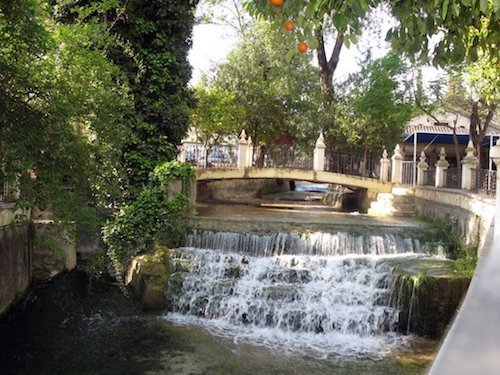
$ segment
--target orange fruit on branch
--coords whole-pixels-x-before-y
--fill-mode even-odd
[[[303,42],[300,42],[297,44],[297,48],[299,52],[304,53],[308,50],[309,47],[307,43]]]
[[[289,31],[293,30],[295,26],[293,21],[291,20],[287,20],[284,24],[285,29]]]
[[[272,4],[271,5],[275,6],[279,6],[282,5],[283,0],[270,0],[268,1]]]

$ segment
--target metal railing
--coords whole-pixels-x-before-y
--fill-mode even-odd
[[[435,187],[435,179],[436,171],[434,170],[426,170],[428,171],[424,171],[424,186],[430,186]]]
[[[444,173],[444,187],[449,188],[460,189],[461,187],[461,182],[462,170],[459,168],[450,168],[452,169],[447,169],[443,171]]]
[[[339,173],[372,178],[379,178],[380,174],[380,165],[378,159],[373,156],[369,156],[365,159],[362,155],[338,153],[333,153],[325,156],[325,171],[330,172]]]
[[[480,194],[486,194],[484,195],[494,196],[496,192],[496,171],[481,169],[472,169],[472,177],[471,190],[476,192]]]
[[[186,162],[187,162],[199,168],[233,168],[237,166],[237,155],[234,148],[224,146],[212,147],[208,152],[208,158],[206,158],[206,149],[202,146],[184,146],[186,154]]]
[[[402,164],[402,180],[401,185],[404,186],[414,186],[416,183],[416,163],[412,161],[403,161]]]
[[[313,158],[309,155],[299,151],[294,150],[288,146],[282,147],[274,147],[265,154],[263,161],[263,167],[274,168],[296,169],[309,170],[313,170]]]

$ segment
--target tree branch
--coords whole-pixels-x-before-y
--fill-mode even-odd
[[[334,47],[332,51],[332,53],[328,62],[328,66],[329,70],[333,73],[336,70],[339,60],[340,53],[343,45],[344,39],[343,34],[339,33],[337,36]]]

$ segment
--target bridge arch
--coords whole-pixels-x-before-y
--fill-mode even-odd
[[[375,193],[390,193],[394,184],[387,182],[383,182],[377,179],[330,172],[317,171],[297,169],[271,168],[247,168],[219,169],[215,168],[213,169],[197,169],[196,174],[197,181],[225,180],[226,179],[285,179],[310,182],[335,184],[357,189],[365,189],[370,192]]]

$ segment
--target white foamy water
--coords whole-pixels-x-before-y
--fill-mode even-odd
[[[267,236],[207,234],[189,239],[186,244],[200,246],[207,244],[224,251],[188,247],[177,250],[183,259],[190,259],[191,271],[184,273],[181,291],[171,299],[172,311],[165,316],[168,320],[183,324],[201,324],[214,333],[237,341],[241,340],[284,352],[289,351],[306,353],[321,357],[336,355],[351,357],[381,357],[387,352],[404,344],[407,337],[394,333],[398,318],[398,310],[390,304],[391,295],[392,269],[382,261],[386,258],[418,256],[412,251],[404,253],[390,244],[386,246],[372,247],[373,242],[353,239],[346,242],[362,248],[353,247],[343,250],[327,241],[322,241],[326,248],[316,246],[319,235],[310,235],[308,240],[296,235],[275,235]],[[374,253],[387,255],[365,255],[366,248]],[[254,256],[256,255],[275,254],[271,256]],[[333,255],[311,255],[316,253]]]
[[[290,233],[275,233],[267,235],[246,234],[223,232],[195,231],[186,237],[186,246],[189,247],[246,253],[255,256],[266,256],[288,254],[313,255],[329,255],[333,256],[354,254],[361,255],[383,255],[413,253],[423,253],[428,252],[427,246],[422,246],[418,240],[400,237],[392,234],[370,235],[355,235],[350,233],[340,232],[335,234],[318,232],[300,234]]]

